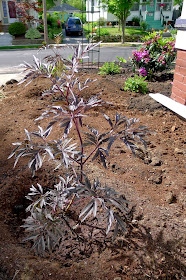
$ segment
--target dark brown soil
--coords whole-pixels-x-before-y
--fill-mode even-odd
[[[57,250],[44,258],[35,255],[29,244],[21,243],[25,233],[20,229],[25,213],[26,202],[25,198],[31,185],[39,182],[44,186],[52,186],[58,177],[58,172],[53,172],[50,165],[46,164],[33,179],[24,161],[19,163],[17,167],[13,170],[13,159],[7,159],[12,150],[12,143],[24,139],[24,128],[33,131],[36,127],[33,121],[46,107],[51,102],[51,98],[42,98],[42,92],[50,86],[50,82],[41,78],[36,80],[26,87],[13,84],[6,85],[2,90],[7,94],[0,102],[1,113],[0,124],[1,141],[0,160],[0,280],[49,280],[74,279],[93,280],[170,279],[184,280],[186,276],[186,269],[184,263],[184,244],[186,220],[185,215],[185,193],[186,181],[184,161],[185,157],[186,132],[184,120],[155,101],[148,96],[123,91],[124,79],[132,73],[126,68],[122,74],[106,76],[97,76],[97,70],[81,71],[82,78],[98,79],[83,93],[86,99],[95,94],[102,93],[102,99],[113,104],[101,110],[113,118],[116,111],[130,118],[139,118],[140,124],[147,125],[150,131],[156,132],[149,136],[147,150],[141,149],[135,158],[122,144],[115,145],[110,155],[109,166],[106,170],[96,161],[88,163],[85,171],[93,178],[99,177],[101,182],[113,187],[127,198],[130,203],[131,213],[131,227],[125,237],[119,237],[113,244],[109,241],[101,245],[100,240],[88,243],[90,248],[86,249],[70,239]],[[161,75],[148,84],[149,92],[160,93],[170,96],[171,92],[173,73]],[[99,130],[104,126],[100,109],[89,112],[91,117],[85,121]]]

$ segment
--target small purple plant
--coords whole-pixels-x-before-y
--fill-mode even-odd
[[[59,170],[63,166],[63,174],[59,177],[59,181],[52,189],[47,186],[41,186],[38,182],[36,186],[32,185],[27,197],[31,201],[26,210],[29,214],[25,221],[23,227],[28,234],[24,241],[33,241],[33,246],[39,254],[44,254],[45,251],[52,251],[63,239],[67,232],[75,238],[80,238],[86,242],[82,235],[79,236],[76,229],[86,224],[91,230],[98,229],[97,222],[102,221],[101,226],[106,227],[105,234],[113,231],[114,239],[118,233],[124,234],[127,229],[127,222],[128,204],[127,200],[113,189],[106,185],[102,186],[98,178],[95,178],[92,183],[85,174],[84,166],[91,160],[99,159],[105,168],[107,167],[107,158],[113,144],[117,141],[121,141],[135,154],[136,147],[135,141],[141,141],[145,146],[145,138],[148,131],[145,126],[137,126],[138,119],[129,119],[116,112],[114,121],[107,114],[103,114],[103,119],[108,122],[110,128],[105,131],[101,131],[93,127],[83,125],[83,121],[90,110],[99,106],[104,106],[105,102],[96,95],[87,100],[83,98],[83,92],[92,80],[88,79],[82,83],[77,75],[80,61],[87,57],[86,53],[96,47],[97,45],[88,44],[83,51],[80,45],[73,48],[74,52],[72,59],[64,59],[59,53],[60,49],[53,48],[54,55],[46,57],[43,62],[34,56],[34,65],[24,63],[25,71],[29,71],[24,80],[28,83],[40,76],[50,79],[52,86],[44,95],[54,94],[59,97],[57,104],[55,103],[48,107],[36,121],[38,128],[36,131],[30,132],[25,129],[26,139],[21,142],[12,144],[16,147],[8,158],[15,157],[15,166],[21,157],[28,157],[28,166],[31,170],[33,175],[41,168],[47,159],[54,162]],[[78,218],[74,221],[70,215],[70,209],[76,211],[77,204],[82,207]],[[52,133],[59,126],[58,139],[52,139]],[[40,125],[44,122],[45,129]],[[103,231],[99,224],[100,232],[104,232]]]

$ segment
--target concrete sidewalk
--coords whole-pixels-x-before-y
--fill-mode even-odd
[[[0,46],[12,46],[12,42],[13,38],[9,33],[0,32]]]
[[[10,81],[12,79],[19,81],[18,82],[22,79],[23,79],[25,75],[26,74],[22,73],[23,69],[18,67],[14,67],[10,68],[0,68],[0,88],[1,86],[6,84],[6,82]]]
[[[0,74],[0,88],[1,86],[6,84],[6,82],[11,81],[9,80],[13,79],[19,82],[23,77],[24,79],[24,75],[22,74]]]
[[[25,75],[26,74],[21,74],[22,70],[21,68],[13,67],[1,68],[1,62],[0,65],[0,87],[5,84],[12,79],[14,79],[18,81],[19,82]],[[0,46],[12,46],[12,45],[13,35],[12,37],[9,33],[1,32],[0,33]]]

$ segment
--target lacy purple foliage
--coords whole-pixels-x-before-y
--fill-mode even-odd
[[[86,53],[96,47],[97,45],[88,44],[83,51],[80,45],[72,48],[74,52],[72,59],[64,59],[60,54],[60,49],[52,48],[54,54],[44,58],[43,62],[34,56],[34,66],[26,63],[24,65],[27,75],[23,81],[28,84],[36,78],[41,76],[51,80],[52,84],[51,89],[44,93],[43,96],[54,94],[59,98],[57,104],[55,103],[48,107],[36,121],[38,123],[38,130],[31,132],[25,129],[26,139],[22,142],[14,143],[15,148],[9,157],[15,157],[15,166],[21,157],[28,157],[29,160],[28,165],[34,177],[36,171],[41,168],[47,159],[55,162],[58,169],[62,166],[66,168],[66,173],[59,177],[59,183],[54,185],[53,189],[48,189],[48,186],[41,186],[38,182],[37,187],[32,186],[27,197],[32,203],[25,209],[29,214],[23,226],[28,234],[27,240],[32,241],[34,247],[38,253],[43,254],[46,250],[51,251],[58,245],[67,232],[75,237],[80,238],[86,241],[83,236],[79,236],[75,229],[85,224],[88,219],[92,231],[96,221],[102,221],[102,227],[106,227],[105,234],[113,231],[114,237],[119,233],[124,233],[127,229],[127,224],[128,202],[119,194],[111,188],[107,186],[102,186],[98,179],[94,179],[92,184],[84,172],[84,166],[90,159],[95,160],[99,158],[104,167],[107,168],[107,159],[110,150],[115,141],[121,140],[134,154],[137,148],[136,142],[142,142],[145,146],[145,138],[148,131],[145,126],[137,126],[138,119],[128,119],[120,114],[116,113],[114,121],[104,113],[102,118],[109,123],[110,129],[102,132],[95,128],[87,126],[83,126],[83,120],[91,109],[100,106],[104,106],[105,102],[96,95],[85,101],[82,93],[92,80],[88,79],[82,83],[77,75],[79,64],[85,57]],[[78,218],[74,221],[69,214],[69,209],[76,210],[77,204],[83,208],[80,212]],[[60,128],[59,139],[52,139],[52,133],[56,126]],[[72,127],[74,127],[76,132],[76,138],[72,132]],[[46,128],[40,127],[43,121]]]

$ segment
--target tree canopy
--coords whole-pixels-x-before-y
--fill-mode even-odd
[[[16,2],[16,8],[17,14],[22,21],[23,23],[27,23],[28,24],[35,21],[39,21],[33,17],[35,16],[30,15],[30,10],[33,10],[39,13],[43,11],[43,2],[42,0],[34,1],[28,0],[24,0],[20,2]],[[58,1],[56,0],[46,0],[47,9],[49,9],[55,5],[55,1]]]
[[[102,0],[102,3],[106,5],[108,12],[112,13],[114,15],[118,18],[121,23],[122,29],[122,41],[124,44],[125,38],[125,30],[126,20],[129,15],[130,15],[130,11],[135,2],[139,2],[140,1],[132,0]]]
[[[62,3],[66,3],[80,10],[86,11],[84,10],[86,10],[86,1],[84,0],[63,0]]]
[[[178,5],[182,6],[183,4],[183,0],[174,0],[174,5],[180,4]]]

